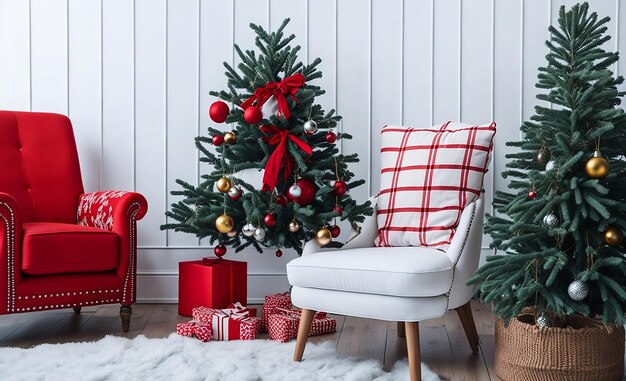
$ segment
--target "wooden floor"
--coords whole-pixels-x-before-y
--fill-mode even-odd
[[[165,337],[174,332],[176,323],[190,319],[177,314],[177,305],[167,304],[139,304],[133,306],[130,331],[122,334],[119,316],[119,304],[85,308],[80,314],[75,314],[71,309],[0,316],[0,346],[29,347],[44,343],[60,343],[98,340],[108,334],[132,338],[141,334],[150,337]],[[481,344],[479,354],[472,354],[457,315],[454,311],[441,318],[420,323],[420,337],[423,362],[446,380],[452,381],[471,380],[481,381],[500,380],[493,371],[494,349],[493,324],[495,319],[489,308],[473,301],[472,308]],[[339,352],[364,359],[377,359],[389,370],[397,360],[406,357],[406,339],[396,337],[396,323],[350,317],[334,316],[337,320],[337,333],[309,338],[309,342],[319,342],[330,341],[335,343]],[[267,334],[262,334],[260,338],[267,338]]]

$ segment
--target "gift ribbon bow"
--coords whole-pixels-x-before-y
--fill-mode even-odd
[[[296,73],[278,82],[269,82],[263,87],[257,88],[252,96],[242,103],[240,107],[244,110],[256,101],[256,106],[260,107],[272,96],[274,96],[278,106],[277,116],[283,115],[288,120],[290,116],[290,112],[285,95],[288,95],[297,102],[295,95],[300,87],[304,84],[305,80],[303,75],[300,73]]]
[[[288,178],[292,173],[294,164],[294,160],[288,152],[286,143],[290,140],[303,151],[310,155],[312,152],[312,148],[298,137],[290,133],[290,130],[284,130],[272,125],[264,125],[260,127],[261,131],[270,135],[263,138],[271,145],[277,145],[274,151],[267,162],[263,178],[263,191],[273,190],[277,183],[281,164],[283,164],[284,170],[284,179]]]

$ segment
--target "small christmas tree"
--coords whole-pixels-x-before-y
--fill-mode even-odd
[[[282,255],[280,248],[293,248],[301,254],[304,242],[314,237],[321,245],[340,246],[339,242],[332,242],[340,233],[340,228],[333,221],[338,218],[349,221],[353,227],[373,212],[369,201],[359,205],[347,191],[363,184],[365,180],[353,180],[354,175],[348,168],[348,164],[358,162],[357,154],[340,155],[336,143],[338,139],[351,139],[350,134],[333,132],[340,118],[333,109],[326,113],[314,99],[326,92],[310,82],[323,75],[316,67],[322,62],[319,58],[307,65],[296,61],[300,46],[292,48],[289,44],[296,36],[285,37],[283,31],[290,20],[286,19],[276,32],[269,33],[256,24],[249,25],[256,33],[255,43],[260,53],[242,50],[235,44],[235,49],[241,61],[237,70],[224,62],[229,90],[209,93],[224,100],[213,103],[209,109],[210,118],[217,123],[234,123],[235,130],[227,132],[208,127],[209,135],[196,137],[196,146],[203,156],[199,159],[213,166],[214,170],[202,176],[203,182],[196,187],[182,180],[176,182],[183,188],[171,194],[184,196],[165,214],[177,222],[165,224],[161,228],[190,233],[202,238],[209,237],[211,243],[219,242],[214,253],[219,256],[225,255],[227,245],[232,245],[239,251],[252,245],[261,253],[261,246],[278,248],[276,256]],[[247,171],[262,172],[262,185],[253,183],[243,175]],[[206,146],[215,145],[217,154],[212,153]],[[232,109],[224,101],[240,106]]]
[[[626,120],[623,110],[618,107],[622,94],[616,87],[624,81],[622,77],[615,78],[610,68],[618,59],[618,54],[604,51],[601,46],[611,38],[605,34],[608,17],[599,20],[596,13],[589,13],[588,3],[573,6],[568,12],[561,6],[558,20],[559,28],[550,27],[551,37],[546,43],[549,49],[547,66],[539,69],[537,88],[547,89],[547,94],[539,94],[537,98],[550,103],[552,107],[536,106],[536,115],[522,125],[523,141],[506,143],[520,151],[506,156],[511,159],[502,175],[510,179],[509,192],[496,192],[493,205],[502,216],[489,216],[484,230],[494,238],[491,246],[507,254],[488,257],[487,261],[468,282],[478,284],[476,291],[483,301],[493,304],[495,314],[506,321],[518,315],[524,307],[535,306],[539,325],[576,313],[591,316],[601,315],[604,322],[625,323],[624,312],[626,305],[626,261],[624,255],[623,232],[626,227],[626,163],[623,156],[626,150]]]

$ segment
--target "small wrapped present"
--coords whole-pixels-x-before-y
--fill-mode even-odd
[[[267,321],[269,316],[275,313],[275,308],[281,308],[291,310],[293,307],[291,300],[290,293],[286,292],[284,293],[280,293],[269,295],[265,297],[265,303],[262,308],[262,315],[261,330],[267,330]]]
[[[194,320],[204,325],[211,326],[212,330],[212,338],[216,340],[252,340],[256,338],[256,334],[260,329],[261,320],[255,316],[251,316],[256,314],[256,309],[243,307],[241,304],[235,303],[232,308],[222,309],[215,309],[204,307],[197,307],[192,310]]]
[[[192,309],[192,316],[194,320],[200,323],[205,324],[211,324],[212,320],[212,315],[216,313],[220,309],[211,308],[200,306]],[[231,304],[226,308],[221,311],[228,311],[240,315],[250,317],[257,317],[257,309],[255,308],[243,306],[241,303],[237,302],[238,303]]]
[[[252,317],[245,313],[238,312],[226,309],[224,310],[217,310],[212,316],[212,338],[216,340],[230,341],[233,340],[254,340],[256,337],[256,333],[259,329],[260,323],[260,319],[256,317]]]
[[[194,335],[196,323],[195,321],[192,321],[188,322],[178,323],[176,327],[176,331],[178,335],[184,336],[191,337]]]
[[[198,339],[204,342],[208,342],[211,338],[212,334],[212,326],[199,323],[195,321],[190,321],[188,322],[178,323],[176,327],[176,331],[178,335],[184,336],[191,337],[195,335]]]
[[[285,309],[278,307],[273,314],[268,317],[267,327],[270,337],[274,340],[284,343],[297,337],[298,328],[301,314],[301,310],[295,310]],[[326,316],[325,312],[317,312],[313,319],[309,336],[313,336],[335,332],[336,328],[336,320]]]

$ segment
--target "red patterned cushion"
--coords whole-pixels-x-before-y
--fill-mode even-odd
[[[477,199],[481,192],[495,133],[495,123],[481,126],[473,126],[466,124],[448,122],[443,125],[425,129],[408,127],[386,126],[382,129],[381,169],[381,184],[377,207],[377,219],[379,234],[374,243],[378,246],[427,246],[446,250],[453,236],[462,211],[468,204]]]
[[[24,233],[23,244],[22,271],[27,274],[34,275],[69,273],[97,272],[111,270],[116,268],[118,264],[118,237],[115,233],[96,228],[70,224],[39,222],[23,224]]]

